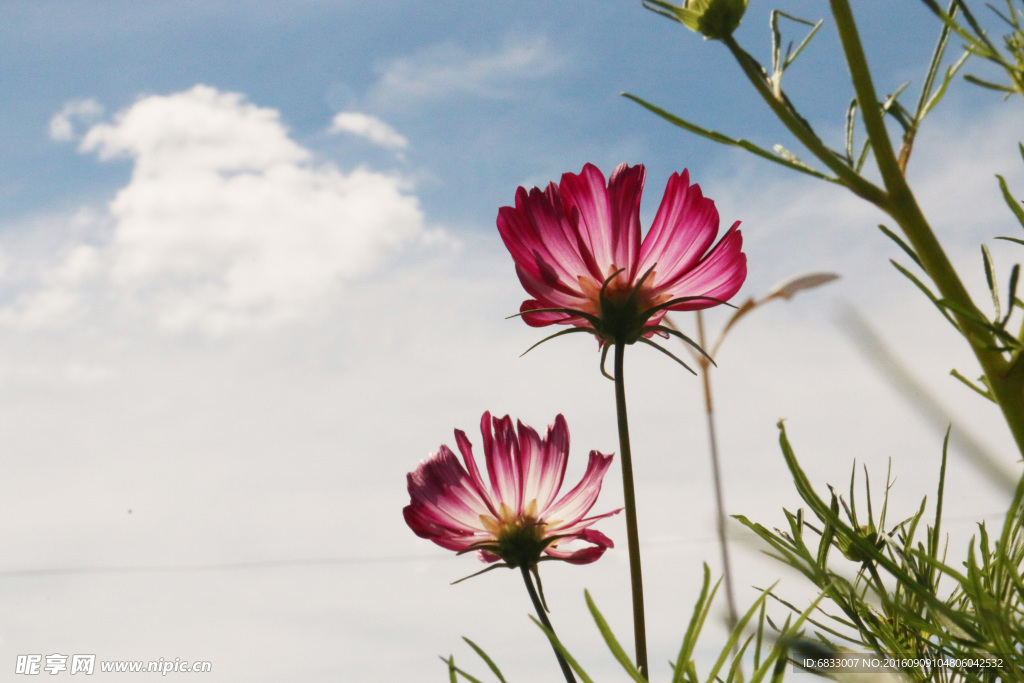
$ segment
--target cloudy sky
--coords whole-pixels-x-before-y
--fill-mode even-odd
[[[0,38],[0,317],[0,543],[0,672],[22,654],[96,654],[99,660],[211,660],[216,681],[444,680],[443,654],[480,673],[485,669],[459,637],[467,635],[489,651],[512,680],[559,680],[516,577],[499,571],[450,587],[480,566],[417,538],[404,526],[405,473],[462,427],[472,440],[484,409],[543,427],[563,412],[573,437],[570,478],[581,475],[587,450],[616,451],[612,386],[598,374],[595,345],[574,335],[518,357],[540,334],[508,316],[524,298],[494,225],[497,209],[512,202],[517,186],[542,185],[591,161],[608,172],[623,160],[649,167],[643,218],[649,224],[668,175],[687,167],[728,223],[741,220],[751,274],[738,299],[761,295],[789,275],[834,271],[841,281],[749,315],[722,348],[714,377],[729,510],[775,525],[796,502],[778,451],[775,422],[783,418],[814,482],[844,485],[855,459],[881,477],[892,459],[899,513],[909,513],[934,487],[942,435],[916,414],[857,347],[847,322],[856,310],[934,394],[1012,471],[1012,450],[994,412],[947,375],[952,366],[973,377],[978,371],[948,326],[887,262],[901,254],[874,227],[884,218],[839,190],[682,133],[618,95],[630,91],[707,127],[761,143],[795,146],[767,117],[726,52],[632,3],[427,3],[306,0],[249,2],[5,0]],[[627,366],[654,674],[676,655],[705,561],[719,572],[699,383],[652,350],[630,349]],[[921,135],[910,170],[920,198],[973,291],[984,297],[978,242],[989,241],[1005,279],[1019,249],[991,239],[1017,230],[999,197],[995,172],[1021,187],[1019,104],[959,82]],[[586,613],[582,592],[588,586],[624,642],[630,637],[624,522],[618,516],[599,525],[619,546],[589,567],[544,566],[555,626],[595,677],[606,681],[616,668]],[[913,2],[860,18],[882,93],[920,80],[938,28]],[[822,136],[839,144],[850,93],[829,20],[787,79],[791,95]],[[963,537],[978,518],[998,519],[1004,494],[957,453],[949,493],[950,530]],[[795,597],[807,591],[734,528],[741,603],[779,577]],[[768,10],[755,2],[739,34],[753,54],[768,59]],[[597,511],[621,506],[620,475],[611,469]],[[792,1],[786,11],[816,20],[824,12],[819,3]]]

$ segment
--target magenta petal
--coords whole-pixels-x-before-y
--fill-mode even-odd
[[[469,483],[474,489],[480,498],[486,505],[491,514],[495,513],[496,507],[493,503],[489,494],[486,483],[481,476],[472,451],[472,447],[465,433],[461,430],[455,430],[455,436],[457,445],[463,456],[463,460],[469,475]],[[484,413],[485,419],[489,419],[489,412]]]
[[[671,281],[659,286],[659,290],[671,298],[694,296],[705,296],[720,300],[727,300],[736,294],[746,278],[746,257],[742,252],[742,236],[737,222],[729,232],[701,262],[691,270]],[[670,307],[674,310],[697,310],[717,305],[714,301],[695,301]]]
[[[584,517],[593,505],[599,495],[603,478],[612,461],[613,456],[601,454],[597,451],[591,451],[587,467],[581,482],[544,513],[546,520],[558,521],[563,526],[571,526]]]
[[[568,431],[563,415],[558,415],[555,421],[548,429],[546,437],[542,440],[536,431],[520,422],[518,427],[523,476],[523,505],[528,504],[531,500],[535,500],[539,510],[546,510],[554,499],[562,483],[566,466],[569,447]]]
[[[556,323],[567,322],[573,317],[563,313],[555,312],[530,312],[537,308],[542,308],[538,301],[534,300],[523,301],[521,308],[521,316],[528,325],[535,327],[541,327]]]
[[[490,425],[485,428],[482,421],[481,428],[485,443],[485,456],[491,484],[491,490],[495,500],[506,504],[517,513],[521,512],[520,506],[521,492],[521,473],[519,463],[519,446],[510,418],[506,416],[502,418],[493,418],[493,438]]]
[[[577,231],[562,206],[557,187],[552,185],[545,193],[535,188],[529,192],[522,188],[516,193],[516,207],[502,207],[499,211],[497,225],[503,241],[511,253],[516,264],[535,277],[540,278],[544,275],[550,285],[559,282],[570,285],[576,281],[577,276],[590,271],[578,248]],[[541,271],[546,268],[546,275]]]
[[[733,229],[713,248],[719,225],[719,214],[712,200],[704,196],[698,184],[691,185],[688,171],[671,176],[649,233],[640,241],[639,208],[645,177],[644,166],[619,165],[607,180],[593,164],[586,164],[579,174],[567,173],[544,191],[517,189],[515,207],[501,207],[497,222],[500,233],[513,258],[521,284],[531,297],[520,310],[563,309],[577,313],[535,312],[522,317],[531,326],[565,324],[592,330],[601,345],[616,339],[631,343],[655,333],[641,330],[658,325],[665,312],[653,310],[668,300],[684,297],[702,297],[706,299],[671,306],[674,311],[708,308],[735,295],[747,275],[741,239]],[[636,312],[623,315],[622,303],[635,294],[642,305]],[[613,280],[607,280],[615,272],[621,273]]]
[[[670,178],[657,214],[640,250],[640,271],[655,267],[658,283],[672,279],[695,265],[712,244],[718,232],[719,215],[712,200],[704,198],[698,185],[690,186],[688,172],[684,171],[683,175],[675,174]]]
[[[609,179],[608,195],[613,226],[617,226],[613,239],[613,263],[626,270],[626,278],[632,279],[638,276],[636,265],[639,255],[641,243],[641,229],[639,217],[641,198],[645,180],[645,168],[641,165],[630,167],[623,163],[614,170]],[[608,275],[607,269],[603,276]]]
[[[587,527],[611,513],[586,517],[598,494],[612,457],[592,452],[584,478],[554,505],[563,481],[570,443],[568,427],[563,416],[558,415],[542,437],[537,431],[519,421],[515,428],[510,417],[494,418],[486,411],[480,420],[487,473],[486,481],[475,459],[469,438],[459,429],[454,434],[463,462],[445,445],[407,476],[411,503],[402,510],[405,521],[416,534],[455,552],[475,550],[484,562],[503,560],[510,566],[534,566],[543,553],[574,563],[593,562],[612,543],[607,537]],[[572,541],[584,541],[592,547],[574,551],[564,546]]]
[[[434,523],[453,529],[471,532],[482,530],[480,515],[489,513],[489,506],[478,493],[468,474],[447,446],[442,446],[440,451],[421,463],[407,478],[408,489],[413,506],[417,508],[417,514]]]
[[[470,549],[476,543],[487,538],[482,535],[471,533],[438,523],[420,507],[409,505],[402,510],[406,522],[416,535],[430,540],[442,547],[459,552]]]
[[[588,529],[574,538],[594,545],[572,550],[559,546],[571,543],[570,538],[547,548],[546,553],[553,557],[556,557],[572,564],[587,564],[595,561],[603,555],[606,549],[614,546],[613,541],[600,532]]]
[[[613,222],[608,199],[608,191],[604,177],[595,166],[587,163],[579,175],[569,173],[563,174],[559,187],[567,215],[574,217],[577,234],[576,250],[584,262],[591,277],[600,282],[605,276],[601,266],[614,261],[614,243],[617,237],[618,227]]]

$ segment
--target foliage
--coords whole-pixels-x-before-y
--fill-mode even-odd
[[[949,433],[943,445],[933,505],[923,499],[913,515],[894,523],[888,518],[893,480],[889,471],[879,501],[866,470],[859,482],[856,465],[844,494],[829,486],[824,494],[815,489],[799,463],[783,423],[778,423],[781,452],[805,508],[784,511],[784,528],[769,528],[742,515],[735,518],[768,545],[770,555],[802,574],[819,596],[808,605],[798,605],[768,587],[735,622],[717,658],[706,671],[699,671],[694,655],[719,585],[705,565],[704,581],[676,660],[670,663],[673,682],[781,680],[793,661],[861,654],[892,662],[888,679],[942,683],[1024,680],[1024,477],[1018,480],[1001,529],[995,530],[982,521],[965,547],[950,549],[942,521]],[[692,2],[677,6],[663,0],[644,0],[644,6],[726,47],[771,112],[805,148],[799,155],[776,144],[771,147],[694,123],[634,94],[624,95],[675,126],[719,143],[739,147],[785,168],[844,187],[889,215],[895,227],[879,226],[910,261],[892,263],[959,333],[978,361],[982,377],[972,382],[956,369],[953,374],[996,405],[1024,457],[1024,302],[1018,294],[1020,265],[1014,265],[1002,283],[988,248],[982,244],[982,264],[991,299],[980,305],[972,300],[915,198],[906,176],[918,131],[972,57],[993,64],[1006,78],[1005,82],[966,74],[966,82],[1007,95],[1024,95],[1024,10],[1005,0],[1005,8],[988,6],[1004,35],[997,46],[967,0],[954,0],[944,9],[934,0],[921,0],[936,17],[937,42],[915,102],[906,104],[907,84],[897,85],[884,97],[878,96],[848,0],[830,0],[830,7],[850,76],[854,96],[845,112],[845,135],[840,145],[826,145],[784,90],[782,77],[823,25],[776,11],[771,12],[771,69],[765,67],[739,44],[733,33],[746,8],[746,2]],[[584,596],[601,637],[630,680],[645,681],[648,673],[630,660],[588,592]],[[1003,176],[997,176],[1002,196],[1016,222],[1024,229],[1024,207]],[[538,624],[581,681],[592,680],[550,628]],[[852,670],[807,665],[815,672],[842,680]],[[467,641],[499,681],[505,681],[497,666],[478,646]],[[796,25],[805,35],[784,49],[783,29]],[[451,680],[478,681],[447,658]],[[947,54],[952,39],[961,41],[962,52],[951,59]],[[749,302],[736,311],[736,320],[755,304]],[[771,616],[777,608],[787,617],[780,623]],[[1000,236],[1004,240],[1024,245],[1024,238]]]

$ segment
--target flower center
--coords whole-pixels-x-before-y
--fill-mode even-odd
[[[654,295],[653,290],[653,282],[656,274],[655,270],[650,271],[639,287],[625,277],[625,271],[619,272],[619,268],[613,263],[609,268],[604,281],[600,283],[586,276],[577,276],[582,293],[588,301],[588,307],[583,311],[598,317],[600,325],[594,325],[597,336],[607,342],[615,342],[634,343],[643,333],[643,328],[651,316],[642,316],[644,312],[670,299],[668,294]]]
[[[517,515],[507,504],[501,503],[497,516],[481,515],[480,519],[486,531],[494,537],[494,546],[486,549],[501,557],[509,567],[514,568],[522,565],[531,566],[535,564],[550,541],[545,539],[546,524],[537,520],[537,500],[531,500],[522,513]]]

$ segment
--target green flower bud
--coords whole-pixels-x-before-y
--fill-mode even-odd
[[[872,558],[860,547],[849,538],[839,537],[837,540],[837,545],[844,556],[848,559],[855,562],[864,563],[872,561]],[[884,539],[880,536],[873,526],[860,526],[857,531],[861,539],[865,540],[874,545],[876,549],[881,550],[884,546]]]
[[[685,7],[674,7],[673,11],[681,22],[693,31],[700,33],[708,39],[720,40],[731,35],[740,24],[747,7],[748,0],[688,0]]]

